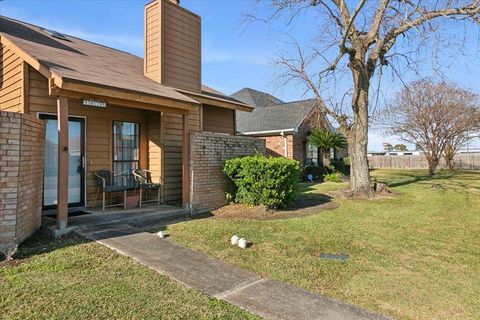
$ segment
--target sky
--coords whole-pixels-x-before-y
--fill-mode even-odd
[[[245,16],[251,12],[258,16],[266,16],[271,12],[267,5],[250,0],[182,0],[180,5],[202,16],[202,82],[227,94],[231,94],[245,87],[249,87],[270,93],[285,101],[292,101],[308,98],[303,89],[297,85],[293,84],[282,86],[278,80],[279,71],[274,62],[281,56],[292,52],[291,37],[301,44],[309,45],[314,38],[318,36],[318,16],[308,14],[299,17],[294,24],[286,26],[285,20],[274,20],[268,23],[258,22],[247,24]],[[122,50],[143,57],[143,8],[147,0],[85,0],[81,1],[39,0],[0,0],[0,14]],[[469,38],[463,52],[448,51],[450,55],[442,66],[446,78],[480,94],[480,62],[478,40]],[[368,150],[382,150],[382,142],[401,143],[398,138],[386,135],[383,128],[374,126],[370,130]],[[402,87],[402,82],[385,75],[381,85],[384,101]],[[448,31],[461,36],[466,33],[464,29],[454,26]],[[432,69],[427,65],[422,71],[422,75],[432,76]],[[404,78],[408,81],[414,80],[417,75],[407,73]],[[347,86],[351,83],[346,80],[339,85]],[[427,48],[425,55],[429,56]]]

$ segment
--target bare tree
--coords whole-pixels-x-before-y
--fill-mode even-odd
[[[477,119],[477,128],[472,128],[472,131],[467,130],[464,132],[452,137],[446,142],[446,146],[443,155],[447,168],[451,170],[454,169],[454,157],[460,148],[470,141],[478,137],[480,129],[480,116]]]
[[[416,53],[427,44],[426,38],[442,36],[438,28],[438,23],[452,20],[478,24],[480,19],[480,0],[435,0],[428,1],[416,0],[379,0],[373,1],[359,0],[355,2],[343,0],[270,0],[274,15],[262,20],[267,21],[286,13],[288,25],[303,12],[314,10],[319,16],[318,20],[323,22],[314,32],[318,33],[318,46],[311,49],[312,54],[308,54],[298,44],[295,57],[284,57],[277,63],[283,70],[281,76],[285,84],[291,81],[296,81],[304,85],[307,91],[315,96],[323,113],[335,119],[339,126],[339,132],[347,137],[351,161],[350,192],[352,196],[369,197],[373,195],[368,167],[367,154],[370,96],[375,90],[372,86],[372,78],[381,79],[383,68],[389,66],[396,73],[400,73],[398,65],[400,59],[409,67],[415,64]],[[351,107],[346,109],[340,101],[334,101],[328,105],[324,103],[322,96],[326,82],[343,81],[331,77],[342,73],[347,75],[351,85]]]
[[[448,154],[448,159],[453,161],[453,156],[458,147],[468,140],[468,132],[478,129],[480,121],[480,108],[477,95],[453,84],[444,82],[436,83],[430,80],[420,80],[412,83],[397,94],[387,112],[391,133],[400,135],[403,140],[416,145],[423,151],[427,161],[430,175],[434,174],[442,156]]]

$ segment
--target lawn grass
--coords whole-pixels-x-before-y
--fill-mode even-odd
[[[372,172],[373,176],[389,182],[396,194],[390,198],[367,200],[334,199],[339,205],[338,209],[319,212],[315,215],[293,219],[261,221],[255,220],[229,220],[213,218],[190,221],[169,226],[168,230],[173,241],[237,265],[243,268],[363,307],[381,313],[403,319],[480,319],[480,172],[441,172],[434,178],[427,177],[425,170],[377,170]],[[302,192],[320,193],[345,188],[346,184],[325,183],[314,185],[302,184]],[[234,233],[255,243],[247,251],[229,245],[229,239]],[[320,253],[345,253],[351,256],[346,262],[322,260],[318,257]]]
[[[24,244],[12,265],[0,264],[0,319],[258,319],[258,318],[225,302],[211,298],[199,292],[186,288],[147,268],[135,263],[130,259],[120,255],[107,248],[95,243],[88,242],[79,236],[62,242],[47,240],[37,237]]]

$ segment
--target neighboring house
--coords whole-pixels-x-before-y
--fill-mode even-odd
[[[236,98],[236,99],[255,107],[265,107],[271,105],[275,105],[284,103],[285,102],[267,93],[259,91],[249,88],[244,88],[239,91],[233,94],[232,97]]]
[[[252,105],[256,108],[252,113],[242,112],[237,112],[237,130],[240,134],[266,139],[267,154],[274,156],[281,156],[299,161],[302,166],[316,166],[321,165],[321,155],[320,150],[309,144],[307,138],[308,134],[314,129],[320,129],[334,131],[327,118],[322,115],[316,104],[316,100],[307,100],[291,102],[286,103],[275,97],[267,93],[248,88],[244,88],[231,96],[236,99]]]
[[[155,0],[145,5],[145,59],[125,52],[6,17],[0,16],[0,84],[0,110],[28,114],[46,121],[43,207],[57,207],[57,228],[66,227],[68,206],[91,206],[98,187],[93,171],[105,169],[115,172],[148,167],[153,173],[153,179],[162,181],[161,197],[163,202],[182,201],[185,207],[189,207],[189,153],[190,145],[189,134],[207,132],[235,135],[235,110],[252,111],[251,106],[201,84],[201,17],[183,8],[175,0]],[[128,184],[134,183],[130,176]]]

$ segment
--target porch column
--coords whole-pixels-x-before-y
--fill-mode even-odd
[[[58,172],[57,179],[58,177],[57,186],[57,224],[56,226],[58,230],[63,230],[67,227],[68,213],[68,172],[69,152],[68,148],[69,144],[68,129],[68,98],[60,95],[57,99],[58,146]]]
[[[183,128],[182,141],[182,203],[184,208],[188,208],[190,204],[190,174],[189,169],[190,153],[189,149],[190,145],[189,132],[189,117],[187,113],[182,116],[182,130]]]

